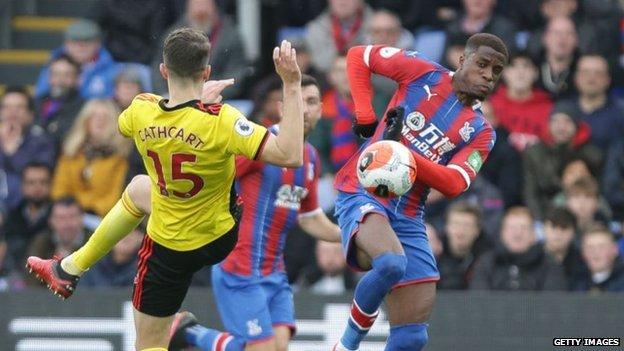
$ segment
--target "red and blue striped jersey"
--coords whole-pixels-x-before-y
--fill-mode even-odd
[[[452,72],[443,67],[420,56],[417,52],[401,50],[396,48],[369,45],[354,48],[348,55],[349,75],[352,92],[356,105],[356,114],[360,123],[369,123],[375,117],[370,104],[370,72],[380,74],[396,80],[399,86],[388,107],[403,106],[405,109],[404,124],[400,141],[412,151],[417,161],[417,179],[412,188],[406,195],[393,199],[379,199],[387,208],[396,213],[401,213],[408,217],[422,219],[424,215],[424,205],[429,188],[420,178],[425,175],[425,167],[432,169],[441,165],[446,173],[451,173],[463,189],[468,188],[495,143],[495,132],[483,115],[478,105],[467,106],[460,102],[452,87]],[[335,185],[338,190],[351,193],[363,191],[358,181],[356,169],[359,153],[369,144],[382,139],[385,122],[384,118],[380,123],[375,133],[346,164],[336,175]]]
[[[304,152],[304,164],[296,169],[280,167],[240,157],[236,160],[237,172],[237,189],[243,201],[243,213],[239,228],[239,237],[236,247],[221,264],[221,268],[230,273],[247,276],[265,276],[277,271],[284,271],[283,250],[287,233],[295,226],[297,219],[303,216],[316,214],[321,209],[318,202],[317,187],[320,170],[320,160],[314,147],[306,142]]]

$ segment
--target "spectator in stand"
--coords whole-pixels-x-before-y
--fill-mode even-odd
[[[441,240],[438,232],[436,228],[430,223],[426,222],[425,225],[425,230],[433,253],[435,258],[438,259],[442,255],[444,251],[443,244]]]
[[[608,62],[604,57],[597,55],[584,55],[579,58],[574,79],[578,95],[574,100],[580,112],[582,120],[589,124],[591,130],[590,143],[600,148],[603,153],[606,153],[612,143],[621,139],[624,134],[624,110],[616,100],[608,95],[608,91],[611,81]]]
[[[79,204],[74,198],[68,197],[64,197],[56,200],[52,206],[49,222],[49,227],[36,235],[27,251],[27,256],[50,257],[56,256],[60,257],[64,257],[73,252],[83,245],[90,235],[83,225],[83,211]],[[34,286],[42,284],[32,276],[27,276],[27,283]]]
[[[276,124],[281,120],[280,103],[282,100],[282,92],[281,81],[277,76],[271,75],[262,80],[253,90],[253,109],[250,115],[250,119],[255,122],[264,126],[270,126]]]
[[[496,0],[463,0],[463,13],[456,19],[448,24],[446,31],[447,36],[456,37],[463,37],[466,41],[470,36],[479,32],[485,32],[495,34],[504,41],[510,51],[513,52],[515,47],[515,34],[517,30],[512,22],[494,12],[494,8],[496,4]]]
[[[449,68],[450,70],[455,71],[459,68],[460,58],[463,54],[465,50],[465,46],[466,40],[464,36],[455,34],[457,35],[447,35],[446,39],[444,52],[443,56],[442,65]]]
[[[323,295],[337,295],[345,293],[348,287],[348,281],[345,262],[342,252],[342,249],[339,243],[324,242],[320,240],[316,242],[316,256],[317,264],[320,270],[321,275],[309,288],[313,293]]]
[[[428,0],[373,0],[368,2],[372,4],[375,8],[384,8],[399,14],[405,27],[413,31],[423,28],[432,29],[443,29],[447,25],[449,21],[455,20],[460,14],[462,7],[462,0],[438,0],[434,1]]]
[[[37,98],[35,103],[36,117],[35,123],[44,128],[53,139],[57,146],[60,146],[63,139],[73,123],[84,102],[78,90],[80,71],[80,65],[66,54],[61,54],[52,60],[49,66],[49,78],[50,90],[45,94]]]
[[[80,284],[89,287],[129,287],[133,285],[134,280],[137,270],[138,254],[145,232],[145,227],[139,227],[123,238],[113,247],[112,251],[86,273],[81,279]]]
[[[119,72],[115,80],[115,86],[114,101],[120,111],[125,110],[131,103],[135,96],[147,90],[143,85],[140,73],[135,67],[128,66]],[[128,170],[126,174],[125,184],[129,184],[133,177],[140,174],[146,174],[146,170],[142,158],[135,147],[130,149],[128,157]]]
[[[312,65],[318,70],[322,72],[327,72],[331,70],[337,57],[339,56],[346,55],[348,49],[353,46],[360,45],[365,43],[366,29],[373,14],[372,10],[365,4],[363,0],[328,0],[328,9],[308,24],[306,28],[306,40],[309,50],[313,53],[312,58]]]
[[[578,38],[576,26],[572,20],[568,17],[558,16],[549,20],[542,36],[543,48],[540,53],[538,63],[539,73],[538,86],[550,93],[551,96],[555,101],[562,97],[568,96],[574,93],[573,79],[578,45]]]
[[[599,222],[604,225],[608,225],[610,220],[610,213],[608,209],[600,211],[599,205],[600,201],[599,196],[599,188],[597,182],[592,178],[583,178],[573,183],[570,187],[565,189],[566,206],[575,216],[578,229],[581,233],[587,231],[594,223]]]
[[[549,133],[544,140],[526,149],[523,155],[524,181],[524,199],[531,212],[536,219],[541,221],[553,198],[562,189],[560,175],[564,165],[571,159],[581,158],[591,165],[590,169],[600,169],[602,157],[599,149],[587,143],[589,139],[589,127],[583,122],[579,122],[576,108],[568,103],[561,103],[556,105],[550,117],[549,124]]]
[[[28,163],[39,162],[52,167],[55,160],[56,149],[53,142],[39,126],[33,125],[34,103],[25,87],[8,87],[0,100],[0,203],[9,210],[15,208],[20,202],[22,198],[21,189],[21,180],[22,172]]]
[[[602,191],[606,198],[613,212],[615,218],[621,221],[624,220],[624,140],[620,139],[611,145],[606,157],[605,166],[602,182]]]
[[[319,71],[313,67],[312,62],[312,54],[309,50],[305,41],[305,38],[301,37],[293,37],[295,38],[288,39],[291,43],[292,47],[296,50],[297,59],[297,63],[302,73],[309,75],[315,78],[319,82],[321,89],[321,93],[329,88],[328,83],[326,79],[325,74]],[[273,73],[271,76],[274,77]]]
[[[530,57],[525,52],[518,52],[511,57],[508,65],[503,72],[504,85],[500,85],[496,92],[490,98],[494,113],[500,125],[509,132],[508,141],[517,151],[522,152],[528,146],[535,144],[547,132],[549,115],[552,109],[553,103],[548,93],[541,89],[534,87],[538,77],[538,70]]]
[[[115,89],[113,98],[119,109],[121,111],[125,110],[131,103],[134,98],[139,94],[148,90],[145,87],[141,78],[141,74],[136,67],[128,66],[121,69],[115,78]]]
[[[367,27],[367,43],[374,45],[382,45],[410,50],[414,47],[414,38],[412,34],[401,26],[400,18],[394,13],[384,9],[375,11]],[[373,98],[373,108],[378,115],[383,115],[388,105],[398,86],[394,80],[378,75],[372,75],[372,83],[375,94]]]
[[[539,53],[541,46],[539,39],[543,33],[542,23],[546,23],[555,17],[567,17],[575,22],[579,35],[579,48],[581,52],[598,54],[611,58],[615,64],[618,52],[619,36],[618,28],[622,9],[613,1],[571,0],[543,0],[540,8],[540,12],[536,17],[541,23],[531,34],[531,38],[528,42],[528,47],[531,53]],[[520,6],[527,7],[524,2]]]
[[[440,280],[437,285],[438,289],[467,289],[472,275],[472,270],[475,263],[483,253],[491,248],[491,244],[481,232],[481,214],[479,208],[466,202],[459,201],[454,203],[448,208],[445,227],[444,247],[442,255],[437,258],[437,265],[440,272]]]
[[[332,88],[323,94],[322,100],[323,114],[323,119],[327,119],[331,120],[331,134],[326,136],[331,144],[329,158],[331,162],[331,173],[337,172],[359,148],[359,142],[351,127],[355,115],[354,104],[351,95],[347,74],[347,65],[345,56],[339,56],[335,60],[331,69],[328,75],[328,79]],[[321,160],[325,155],[321,155]]]
[[[543,48],[544,44],[542,40],[546,26],[551,19],[561,17],[570,18],[576,24],[581,22],[581,12],[579,7],[578,0],[536,0],[541,3],[535,8],[531,9],[533,17],[531,26],[526,28],[531,31],[527,45],[527,50],[533,55],[538,56]],[[512,6],[514,10],[520,10],[520,8],[527,8],[526,0],[516,0],[518,3]]]
[[[113,59],[109,51],[105,49],[101,42],[101,32],[99,26],[90,20],[80,19],[70,25],[65,32],[65,40],[63,46],[52,52],[51,57],[52,61],[62,54],[65,54],[79,64],[81,68],[80,79],[80,86],[79,90],[82,97],[86,99],[93,98],[112,97],[114,88],[114,78],[120,66]],[[35,96],[40,97],[44,96],[51,91],[49,66],[46,66],[40,73],[35,89]]]
[[[555,207],[550,209],[546,216],[544,228],[545,239],[544,242],[544,248],[546,252],[552,259],[563,267],[569,285],[569,289],[572,289],[572,284],[586,273],[587,268],[584,263],[579,250],[574,243],[574,239],[576,231],[576,219],[573,213],[565,208]]]
[[[400,17],[395,13],[382,8],[374,12],[367,26],[367,43],[374,45],[385,45],[405,49],[412,49],[414,44],[414,36],[407,30],[402,27]]]
[[[498,118],[494,113],[491,103],[487,100],[482,103],[482,111],[485,117],[495,130],[497,138],[496,142],[489,155],[487,161],[483,166],[479,174],[500,190],[504,203],[505,208],[520,205],[522,202],[522,167],[522,158],[519,152],[510,145],[508,138],[509,133],[505,128],[501,127]]]
[[[543,246],[537,242],[533,218],[528,208],[522,207],[515,207],[509,209],[505,215],[500,235],[500,244],[493,250],[484,254],[474,267],[474,279],[470,282],[470,289],[479,290],[531,290],[535,291],[544,290],[567,290],[567,284],[563,268],[545,253]]]
[[[596,174],[591,172],[590,165],[583,158],[572,158],[566,162],[560,175],[562,191],[555,196],[552,201],[553,206],[558,207],[567,207],[566,192],[573,187],[575,187],[575,183],[579,181],[587,182],[587,179],[591,179],[594,183],[595,181]],[[606,199],[599,195],[598,208],[599,218],[607,219],[612,217],[612,212],[608,202]],[[594,173],[600,170],[593,169]]]
[[[149,66],[157,48],[156,39],[161,36],[167,25],[167,6],[169,1],[163,0],[102,0],[96,2],[92,11],[94,19],[103,30],[103,42],[117,62],[135,62]]]
[[[85,104],[72,128],[64,142],[63,151],[58,163],[53,180],[52,197],[56,199],[67,196],[74,196],[84,210],[102,217],[110,210],[121,195],[128,166],[127,155],[131,144],[118,132],[117,121],[119,111],[114,103],[110,100],[91,100]]]
[[[503,198],[499,189],[482,176],[478,176],[467,190],[458,197],[452,200],[446,198],[437,190],[431,189],[426,203],[427,209],[427,219],[437,228],[443,228],[448,207],[455,201],[465,201],[481,209],[482,219],[480,226],[484,233],[489,238],[497,238],[502,218],[505,210]]]
[[[24,261],[26,250],[30,244],[35,235],[46,228],[51,208],[50,192],[51,186],[51,169],[46,164],[40,163],[31,163],[26,166],[22,172],[21,182],[23,198],[17,207],[10,212],[7,218],[3,231],[5,234],[9,249],[8,255],[13,262],[20,263]]]
[[[624,263],[618,253],[618,249],[614,235],[607,228],[600,226],[590,228],[582,236],[581,252],[584,260],[588,268],[588,273],[581,279],[575,282],[573,289],[580,291],[601,292],[599,291],[618,292],[624,292]]]
[[[228,16],[220,13],[214,0],[187,0],[185,11],[180,19],[166,31],[165,35],[180,27],[189,27],[205,32],[211,42],[210,62],[211,70],[210,79],[235,79],[235,84],[222,92],[223,99],[234,98],[239,96],[249,73],[247,69],[248,65],[244,46],[240,34],[232,19]],[[152,80],[155,92],[160,93],[167,93],[166,83],[159,72],[159,66],[162,61],[162,46],[165,40],[159,40],[160,46],[155,52],[155,56],[152,60]]]

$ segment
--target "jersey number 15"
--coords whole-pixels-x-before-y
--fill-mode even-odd
[[[196,174],[190,173],[186,173],[182,171],[182,164],[185,162],[196,162],[196,154],[176,153],[171,155],[171,181],[182,180],[187,180],[192,182],[193,184],[192,188],[186,192],[172,191],[173,195],[182,198],[190,198],[196,195],[204,186],[204,182],[202,178]],[[162,164],[159,155],[155,152],[151,150],[147,150],[147,155],[152,159],[158,179],[157,183],[160,190],[161,195],[165,196],[169,196],[169,192],[167,188],[167,184],[164,177]]]

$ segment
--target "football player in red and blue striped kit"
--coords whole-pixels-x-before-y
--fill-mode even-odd
[[[391,329],[385,350],[398,351],[420,351],[428,341],[426,322],[432,309],[435,297],[435,283],[440,277],[425,233],[424,206],[429,189],[434,188],[448,197],[455,197],[468,188],[486,159],[495,142],[495,133],[480,111],[479,101],[485,99],[493,90],[508,59],[508,51],[502,41],[495,35],[480,33],[469,37],[457,71],[453,72],[420,56],[417,52],[382,46],[360,46],[350,49],[348,56],[348,74],[356,112],[356,120],[353,127],[355,133],[370,140],[360,149],[393,133],[395,139],[411,149],[417,163],[417,179],[409,193],[399,198],[380,198],[365,191],[358,182],[356,169],[359,153],[353,156],[337,174],[334,185],[339,192],[336,204],[336,213],[342,232],[342,240],[347,262],[353,269],[368,270],[357,285],[347,326],[334,350],[357,350],[361,341],[375,321],[382,300],[386,298]],[[378,123],[371,103],[373,95],[370,80],[371,72],[396,80],[398,88],[388,107],[387,117]]]
[[[267,351],[286,350],[290,339],[295,330],[293,295],[284,270],[283,251],[287,233],[298,223],[305,232],[321,240],[340,242],[340,229],[326,217],[318,203],[317,186],[320,170],[320,160],[313,146],[306,142],[304,149],[304,161],[302,166],[295,169],[279,167],[244,158],[237,158],[236,165],[237,190],[243,201],[243,213],[239,228],[239,237],[235,248],[226,259],[212,268],[212,286],[219,312],[227,334],[200,326],[191,314],[185,312],[176,316],[170,350],[176,350],[190,345],[199,347],[203,350],[218,351]],[[306,136],[313,130],[321,115],[320,88],[315,79],[306,75],[302,75],[302,91],[304,118],[304,132]],[[270,127],[270,132],[279,133],[276,127]]]

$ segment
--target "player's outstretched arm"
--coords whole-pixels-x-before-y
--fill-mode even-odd
[[[413,154],[417,163],[417,180],[439,191],[447,197],[455,197],[459,195],[468,188],[477,175],[495,142],[495,134],[490,126],[482,130],[466,145],[458,152],[454,155],[446,166],[437,164],[417,154]]]
[[[406,85],[414,79],[433,69],[433,65],[421,57],[415,52],[409,52],[396,48],[380,45],[354,46],[347,53],[347,71],[350,87],[354,102],[356,119],[353,126],[356,134],[365,137],[373,136],[377,122],[376,116],[372,105],[373,91],[370,79],[371,73],[379,74],[394,80],[399,84],[399,88]]]
[[[260,156],[261,161],[284,167],[300,167],[303,163],[303,147],[304,143],[303,124],[303,106],[301,88],[301,73],[296,61],[296,53],[288,41],[282,41],[280,48],[276,47],[273,52],[273,58],[276,70],[283,82],[283,115],[282,120],[279,125],[280,129],[278,136],[271,135],[265,145]]]
[[[330,220],[320,208],[316,211],[313,211],[313,213],[301,215],[298,219],[299,226],[308,234],[317,239],[330,242],[341,242],[340,228]]]

